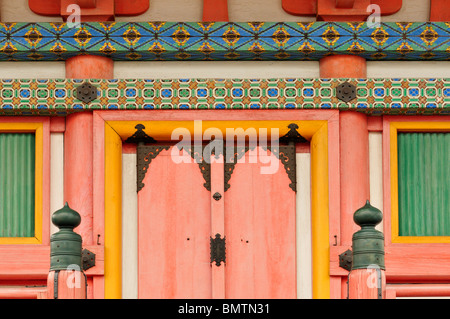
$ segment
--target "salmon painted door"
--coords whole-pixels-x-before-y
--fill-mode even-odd
[[[225,194],[225,229],[227,238],[227,255],[225,271],[226,298],[296,298],[296,262],[295,193],[289,186],[291,182],[286,173],[284,167],[275,155],[267,153],[271,165],[262,162],[260,155],[266,153],[260,146],[253,151],[248,151],[242,159],[237,162],[229,182],[230,187]],[[269,170],[268,174],[262,174],[264,169]]]
[[[243,154],[238,161],[231,164],[217,156],[218,160],[200,164],[192,160],[193,156],[184,151],[179,158],[173,156],[175,147],[149,146],[139,146],[138,151],[138,160],[149,162],[144,167],[143,187],[138,192],[139,228],[139,298],[296,298],[296,275],[295,192],[292,188],[292,183],[277,153],[265,152],[260,146]],[[212,262],[212,240],[215,236],[225,240],[226,249],[225,262]],[[262,162],[260,154],[268,154]],[[191,159],[188,164],[180,158]]]
[[[204,180],[198,164],[186,153],[177,156],[172,154],[173,147],[150,146],[142,148],[138,146],[138,157],[149,162],[146,174],[143,180],[144,186],[138,193],[138,298],[211,298],[210,233],[210,192],[203,187]],[[184,159],[190,159],[189,163],[180,162]],[[145,152],[144,156],[140,156],[139,152]]]

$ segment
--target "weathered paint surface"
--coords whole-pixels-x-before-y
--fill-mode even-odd
[[[138,193],[139,213],[139,298],[296,298],[296,255],[295,192],[289,187],[290,181],[283,166],[274,155],[270,155],[273,161],[280,164],[273,174],[261,174],[261,167],[269,165],[262,162],[251,151],[237,164],[230,180],[230,188],[219,201],[213,199],[211,193],[203,187],[203,177],[196,163],[175,163],[171,155],[171,149],[160,153],[151,163],[144,179],[144,188]],[[226,237],[226,263],[219,266],[210,263],[209,237],[222,230],[221,237]],[[223,187],[223,179],[218,171],[224,164],[212,163],[211,190],[218,191]],[[185,158],[191,159],[190,155],[184,153]],[[259,148],[258,152],[266,152]]]
[[[171,150],[163,151],[151,162],[143,182],[145,186],[138,194],[138,273],[138,298],[211,298],[211,271],[209,250],[211,221],[210,212],[211,205],[209,192],[203,186],[204,181],[198,165],[194,162],[176,164],[171,157]],[[193,160],[188,154],[184,153],[187,159]]]
[[[296,298],[296,263],[295,206],[296,193],[289,187],[290,181],[281,162],[275,174],[261,174],[261,168],[267,166],[258,159],[260,152],[266,152],[258,146],[257,152],[248,152],[245,157],[243,163],[237,163],[230,181],[231,186],[225,194],[225,226],[227,238],[226,298]],[[270,155],[275,161],[279,161],[274,155]]]

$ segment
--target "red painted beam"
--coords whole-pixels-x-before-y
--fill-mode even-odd
[[[344,7],[344,8],[336,6],[336,0],[318,0],[318,7],[317,14],[318,20],[329,21],[362,21],[366,20],[370,13],[367,12],[367,8],[370,4],[370,0],[355,0],[352,6],[348,8]],[[341,0],[340,4],[349,6],[349,3]]]
[[[82,1],[78,0],[76,4],[80,5],[80,9],[81,15],[80,19],[82,22],[93,21],[113,21],[115,13],[114,4],[113,0],[104,0],[92,1],[84,0]],[[74,4],[74,0],[61,0],[61,12],[60,14],[65,21],[74,11],[68,10],[69,7]],[[95,2],[95,6],[92,8],[93,2]]]
[[[371,4],[375,4],[379,6],[381,9],[381,14],[384,15],[391,15],[397,13],[402,7],[402,0],[370,0]]]
[[[292,15],[307,16],[315,16],[317,12],[317,0],[282,0],[282,8],[288,13]]]
[[[336,8],[353,8],[355,4],[355,1],[358,1],[356,0],[335,0],[335,4]]]
[[[115,15],[120,16],[135,16],[140,15],[146,12],[149,8],[149,0],[115,0]]]
[[[82,10],[80,14],[88,16],[103,16],[111,14],[109,8],[113,8],[112,15],[115,16],[133,16],[142,14],[148,10],[149,6],[149,0],[73,0],[69,1],[65,0],[28,0],[29,7],[36,14],[47,16],[60,16],[63,9],[65,13],[68,4],[79,4]],[[82,21],[92,21],[92,19],[88,19],[86,20],[82,18]]]
[[[81,8],[95,8],[97,5],[97,0],[76,0],[74,3],[78,4]]]
[[[229,20],[228,13],[228,5],[227,0],[204,0],[203,3],[203,18],[202,18],[204,22],[222,22],[227,21]]]
[[[318,11],[318,4],[320,0],[282,0],[282,8],[288,13],[293,15],[306,16],[313,16],[317,15]],[[401,9],[402,5],[402,0],[370,0],[370,4],[375,4],[380,6],[382,15],[389,15],[393,14],[397,12]],[[355,4],[350,8],[356,7],[358,0],[335,0],[331,2],[330,9],[335,8],[341,9],[345,9],[345,6],[349,6],[350,1]],[[444,3],[447,0],[436,0]]]
[[[34,13],[41,15],[48,16],[58,16],[60,15],[61,7],[61,2],[57,0],[30,0],[28,1],[29,7]]]
[[[430,6],[430,21],[436,21],[434,22],[445,21],[450,21],[450,8],[448,0],[429,0],[431,1]]]

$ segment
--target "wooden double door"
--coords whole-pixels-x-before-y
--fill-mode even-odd
[[[295,159],[295,146],[281,147],[276,151],[258,146],[253,149],[244,148],[229,156],[227,152],[205,156],[205,151],[195,151],[194,147],[182,149],[176,146],[163,145],[141,146],[137,150],[138,167],[138,298],[296,298],[296,285],[295,169],[290,166]]]

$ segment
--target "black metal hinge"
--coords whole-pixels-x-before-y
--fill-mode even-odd
[[[83,271],[87,270],[95,266],[95,259],[96,255],[92,252],[86,249],[83,249],[82,254],[82,265]]]
[[[344,269],[348,271],[350,271],[352,267],[353,253],[351,250],[346,250],[346,251],[340,254],[339,257],[339,266]]]
[[[222,239],[220,234],[216,234],[214,238],[210,237],[210,251],[211,255],[210,260],[211,263],[215,262],[216,266],[220,266],[222,262],[226,263],[226,252],[225,235]]]

